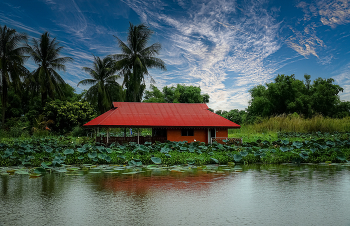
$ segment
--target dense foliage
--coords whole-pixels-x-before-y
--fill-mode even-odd
[[[44,110],[44,114],[48,120],[52,120],[52,126],[53,127],[49,128],[62,134],[64,134],[71,131],[74,127],[78,126],[82,126],[82,125],[96,117],[93,109],[88,102],[70,102],[66,101],[54,100],[46,103]]]
[[[331,117],[341,117],[350,116],[350,102],[341,102],[338,95],[344,89],[338,85],[333,84],[334,80],[332,78],[326,79],[318,78],[311,84],[309,75],[305,75],[305,82],[295,79],[294,75],[278,75],[274,82],[268,83],[265,86],[259,85],[250,90],[250,93],[252,98],[247,110],[249,118],[257,116],[266,117],[274,115],[297,113],[305,116],[306,117],[310,117],[316,114],[320,114]]]
[[[148,69],[157,68],[162,70],[166,70],[165,63],[161,59],[156,57],[159,53],[161,47],[160,43],[155,43],[150,46],[147,46],[153,32],[144,24],[142,24],[135,26],[130,22],[129,33],[128,31],[127,45],[116,36],[120,49],[121,48],[122,53],[113,55],[114,59],[117,60],[117,66],[121,69],[121,73],[124,77],[124,83],[126,87],[126,96],[125,101],[132,102],[141,102],[143,94],[145,88],[144,75],[149,75]]]
[[[99,57],[94,56],[93,68],[84,67],[83,70],[91,75],[92,78],[82,80],[77,84],[88,85],[92,85],[84,94],[84,98],[93,106],[97,109],[99,114],[102,114],[110,109],[113,101],[123,101],[124,97],[124,93],[122,87],[115,81],[120,77],[115,74],[118,69],[116,62],[109,56],[102,59]]]
[[[207,94],[201,94],[201,90],[200,87],[190,86],[189,86],[178,84],[176,87],[172,86],[170,87],[166,87],[168,86],[163,87],[162,92],[155,86],[151,84],[151,91],[147,91],[145,92],[145,96],[143,102],[158,103],[209,103],[209,95]]]
[[[63,164],[126,164],[131,166],[135,166],[153,164],[174,165],[183,164],[198,165],[211,164],[228,164],[229,162],[244,163],[301,163],[306,162],[317,163],[329,161],[330,162],[344,162],[350,159],[350,133],[335,133],[331,134],[327,133],[297,134],[281,133],[277,140],[270,139],[264,140],[257,139],[249,142],[245,142],[240,146],[233,144],[225,144],[215,143],[208,145],[198,142],[189,143],[185,142],[149,143],[142,145],[131,143],[125,145],[113,144],[108,147],[101,145],[86,137],[75,139],[64,137],[27,139],[23,140],[13,139],[3,140],[0,144],[0,166],[19,165],[30,166],[59,166]]]

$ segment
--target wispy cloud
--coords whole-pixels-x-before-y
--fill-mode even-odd
[[[202,91],[211,94],[210,107],[217,109],[229,109],[238,108],[242,109],[246,107],[249,99],[247,92],[252,86],[265,83],[273,77],[275,72],[279,67],[278,63],[269,58],[281,47],[281,43],[277,36],[281,25],[270,15],[274,13],[265,9],[263,1],[258,2],[252,1],[242,7],[238,7],[236,1],[201,1],[201,4],[194,3],[185,5],[180,1],[181,15],[176,16],[168,14],[164,7],[165,3],[158,1],[152,1],[142,2],[129,0],[125,2],[139,14],[147,23],[156,25],[156,29],[162,30],[166,39],[163,58],[169,66],[175,67],[168,76],[176,78],[181,82],[194,85],[200,85]]]

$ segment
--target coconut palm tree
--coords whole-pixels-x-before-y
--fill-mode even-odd
[[[126,101],[140,102],[141,100],[145,85],[144,82],[144,75],[149,75],[148,69],[157,68],[162,70],[166,70],[165,63],[161,59],[154,57],[159,54],[161,47],[160,43],[155,43],[147,47],[147,45],[153,32],[146,25],[142,24],[135,26],[131,23],[128,32],[127,45],[117,37],[115,36],[121,49],[122,53],[113,55],[114,59],[117,60],[117,64],[120,69],[122,74],[124,77],[123,85],[126,85]]]
[[[93,68],[85,67],[82,69],[89,74],[92,78],[83,80],[78,83],[78,87],[80,84],[85,85],[92,85],[86,92],[84,96],[92,105],[96,106],[100,114],[105,112],[110,109],[112,105],[112,101],[122,101],[123,97],[122,92],[122,87],[115,81],[120,77],[117,75],[115,75],[117,68],[116,62],[109,56],[102,59],[99,57],[94,56]]]
[[[8,90],[10,86],[14,86],[15,90],[20,90],[20,83],[21,85],[20,77],[25,75],[28,71],[23,65],[26,58],[23,54],[25,53],[25,47],[20,46],[22,42],[26,42],[27,38],[26,34],[17,33],[16,30],[8,28],[7,26],[2,27],[0,24],[0,88],[2,108],[2,124],[4,127],[5,118],[8,102]]]
[[[41,35],[39,39],[33,39],[33,46],[27,44],[27,50],[31,57],[38,66],[38,68],[32,72],[29,82],[32,86],[33,89],[39,91],[41,94],[41,98],[42,106],[44,106],[46,102],[48,97],[54,98],[56,93],[60,96],[64,95],[63,94],[61,89],[61,85],[66,83],[63,79],[57,72],[57,70],[61,70],[66,71],[65,63],[73,61],[72,57],[60,57],[60,53],[63,48],[56,40],[56,38],[51,38],[48,32],[46,32]]]

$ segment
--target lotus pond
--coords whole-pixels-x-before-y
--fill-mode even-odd
[[[19,166],[15,167],[0,167],[0,225],[193,225],[350,225],[349,209],[350,197],[350,163],[314,164],[302,164],[296,165],[291,163],[275,165],[269,164],[241,165],[237,164],[225,165],[212,164],[203,166],[185,165],[164,166],[160,165],[136,166],[137,165],[87,164],[76,166],[66,165],[52,166],[44,170],[40,168]]]
[[[171,165],[187,164],[199,166],[209,164],[219,164],[240,163],[244,164],[259,163],[314,163],[329,162],[338,163],[347,162],[350,158],[350,133],[332,133],[296,134],[280,133],[278,139],[265,138],[264,140],[258,139],[248,142],[244,142],[239,146],[236,144],[225,144],[215,143],[208,145],[198,142],[189,143],[185,142],[172,142],[151,144],[147,143],[140,145],[133,143],[122,145],[114,143],[107,147],[102,144],[95,143],[93,139],[86,138],[53,137],[44,138],[18,139],[10,139],[0,141],[0,166],[12,166],[16,165],[41,167],[36,172],[48,170],[51,167],[57,167],[63,164],[71,165],[72,164],[114,164],[134,166],[139,166],[152,164]]]

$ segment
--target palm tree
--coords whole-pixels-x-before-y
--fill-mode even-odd
[[[114,73],[117,71],[117,66],[115,62],[112,57],[108,56],[102,59],[99,57],[94,56],[93,68],[84,67],[83,70],[91,75],[92,79],[84,79],[77,84],[88,85],[92,85],[85,94],[85,98],[93,105],[97,106],[99,113],[103,113],[110,109],[112,105],[112,101],[122,101],[122,87],[115,81],[120,77]]]
[[[5,116],[7,108],[8,102],[8,90],[10,86],[14,86],[15,90],[19,90],[21,82],[20,77],[25,75],[28,71],[23,65],[26,58],[23,54],[25,53],[25,47],[22,47],[19,45],[27,40],[27,36],[25,34],[17,33],[15,29],[11,29],[5,26],[3,28],[0,24],[0,88],[2,108],[2,124],[4,127],[5,120]]]
[[[61,86],[66,83],[61,76],[55,70],[61,70],[65,71],[66,68],[64,64],[68,62],[74,61],[71,57],[60,57],[60,53],[63,47],[59,46],[59,42],[56,41],[56,38],[50,38],[49,32],[44,32],[39,39],[33,39],[33,45],[31,46],[27,44],[27,50],[31,57],[38,66],[38,68],[32,72],[29,83],[32,84],[33,88],[41,93],[41,98],[42,106],[44,106],[46,102],[48,97],[54,98],[56,92],[59,96],[63,96]]]
[[[117,60],[117,64],[121,71],[124,76],[123,84],[125,84],[127,89],[126,92],[126,101],[139,102],[141,101],[142,95],[145,87],[144,80],[144,75],[149,75],[148,69],[154,68],[158,68],[162,70],[166,70],[165,63],[161,59],[154,57],[159,54],[161,47],[160,43],[155,43],[148,47],[146,47],[153,31],[150,30],[146,25],[142,24],[135,26],[130,22],[129,32],[127,40],[127,45],[123,42],[116,36],[118,43],[123,53],[113,55],[114,59]]]

